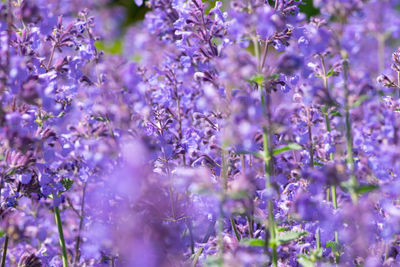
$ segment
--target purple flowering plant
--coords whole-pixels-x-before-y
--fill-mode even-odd
[[[400,67],[400,13],[398,0],[242,0],[205,1],[197,0],[129,0],[131,6],[146,13],[143,19],[126,27],[127,11],[110,0],[2,0],[0,7],[0,266],[36,267],[45,266],[360,266],[400,266]],[[312,3],[319,14],[307,16],[302,8]]]

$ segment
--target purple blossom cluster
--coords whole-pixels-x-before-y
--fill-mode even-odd
[[[282,0],[205,1],[197,0],[134,0],[130,4],[148,8],[144,20],[124,29],[125,11],[107,0],[4,0],[0,4],[0,266],[36,267],[45,266],[357,266],[373,267],[400,265],[400,17],[398,0],[313,0],[321,14],[310,18],[301,12],[304,0]]]

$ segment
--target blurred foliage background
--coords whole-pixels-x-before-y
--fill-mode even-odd
[[[148,10],[144,5],[140,7],[136,6],[133,0],[113,0],[109,5],[120,6],[126,9],[126,14],[127,14],[124,26],[128,26],[131,24],[141,20],[144,18],[145,14]],[[319,10],[314,7],[312,1],[313,0],[302,0],[305,4],[300,7],[301,11],[307,15],[307,17],[315,16],[315,15],[319,14]],[[214,6],[214,3],[218,0],[202,0],[209,3],[210,3],[211,6]]]
[[[144,5],[140,6],[140,7],[135,4],[134,0],[113,0],[109,2],[108,7],[112,8],[113,7],[123,8],[126,15],[122,24],[121,34],[123,35],[127,27],[135,23],[144,19],[146,12],[150,10]],[[96,41],[95,45],[99,49],[103,51],[108,54],[121,54],[124,50],[123,36],[120,36],[112,40],[108,39],[109,40]],[[314,7],[312,0],[303,0],[304,4],[300,6],[301,11],[306,14],[308,18],[319,14],[319,10]],[[216,0],[202,0],[209,3],[210,10],[215,4]],[[230,0],[221,0],[226,3]],[[272,5],[274,0],[269,0]]]

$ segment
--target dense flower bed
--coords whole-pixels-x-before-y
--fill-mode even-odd
[[[125,10],[105,0],[7,0],[0,3],[0,220],[1,266],[241,266],[400,266],[400,52],[397,48],[400,32],[399,0],[313,0],[320,15],[309,18],[300,11],[302,0],[247,0],[239,1],[159,0],[131,1],[147,11],[144,20],[124,28]]]

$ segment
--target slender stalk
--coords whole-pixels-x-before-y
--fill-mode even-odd
[[[249,237],[252,238],[254,237],[253,232],[253,222],[252,218],[253,214],[253,210],[251,213],[251,214],[246,216],[247,218],[248,225]],[[242,172],[244,176],[245,175],[246,167],[245,162],[245,158],[243,154],[241,156],[240,154],[240,159],[242,168]]]
[[[352,188],[353,188],[351,194],[352,199],[353,203],[358,203],[358,198],[357,194],[354,189],[354,188],[358,186],[358,182],[354,174],[354,169],[353,146],[353,141],[351,129],[350,113],[350,109],[349,96],[350,95],[348,85],[348,68],[347,55],[344,55],[343,72],[344,85],[345,97],[345,118],[346,130],[347,158],[347,162],[350,167],[350,180]]]
[[[5,267],[6,257],[8,245],[9,238],[7,234],[6,234],[4,243],[3,248],[2,262],[1,267]]]
[[[336,187],[337,186],[333,185],[331,187],[332,198],[332,202],[335,210],[336,209],[338,208],[337,202],[337,198]]]
[[[250,238],[253,238],[254,237],[253,232],[254,231],[253,228],[253,222],[251,216],[249,216],[251,215],[247,216],[248,225],[249,229],[248,228]]]
[[[191,264],[191,267],[195,267],[197,263],[200,256],[204,249],[203,247],[200,247],[197,251],[195,255]]]
[[[225,149],[223,148],[221,152],[222,162],[222,178],[224,193],[224,197],[227,189],[228,176],[228,173],[227,158]],[[238,231],[234,220],[232,216],[231,216],[230,220],[232,228],[238,241],[241,239]]]
[[[321,243],[320,236],[320,232],[319,227],[316,232],[316,244],[317,250],[321,249]]]
[[[323,73],[323,78],[324,86],[328,91],[328,86],[327,75],[325,63],[324,58],[322,55],[319,55],[321,63],[321,65]]]
[[[326,191],[326,201],[329,202],[330,202],[330,190],[331,192],[330,188],[327,188]]]
[[[222,235],[224,227],[223,226],[223,219],[224,221],[223,214],[223,210],[224,196],[223,199],[221,199],[219,206],[219,213],[217,222],[218,224],[217,228],[218,230],[217,234],[218,256],[221,259],[223,259],[224,249],[223,239],[223,235]]]
[[[385,53],[385,38],[384,34],[378,34],[377,38],[378,44],[378,61],[379,73],[381,73],[384,71]]]
[[[63,231],[63,228],[61,220],[59,208],[56,206],[54,207],[55,219],[58,228],[59,236],[59,241],[62,251],[62,257],[63,267],[68,267],[68,260],[65,242]]]
[[[328,187],[327,192],[327,200],[329,203],[329,193],[331,193],[332,199],[332,203],[335,210],[338,208],[336,186],[331,184],[330,191]],[[326,69],[324,58],[321,54],[320,56],[322,69],[323,73],[323,78],[324,86],[328,92],[329,88]],[[326,124],[326,128],[327,132],[331,132],[331,129],[329,116],[328,109],[326,109],[324,115]],[[338,235],[337,231],[334,232],[335,240],[336,244],[339,244]],[[333,153],[330,153],[329,156],[331,161],[333,161],[334,157]],[[339,257],[337,254],[336,258],[336,262],[339,262]],[[320,247],[320,241],[317,240],[317,249],[319,245]],[[318,230],[318,239],[320,238],[320,234]]]
[[[275,0],[274,7],[275,11],[277,9],[279,0]]]
[[[308,134],[310,145],[309,151],[310,157],[310,167],[313,168],[314,168],[314,151],[313,147],[312,132],[311,126],[312,122],[311,120],[312,120],[310,113],[310,111],[307,107],[307,113],[309,120],[307,124],[308,128]]]
[[[324,86],[326,89],[327,90],[329,90],[327,78],[327,74],[326,69],[324,58],[322,55],[319,55],[320,57],[323,74],[323,78]],[[330,189],[332,196],[332,202],[335,209],[337,209],[337,203],[336,186],[334,185],[332,185]],[[326,123],[326,128],[328,132],[332,132],[331,131],[330,121],[327,109],[324,115]],[[332,161],[334,160],[334,156],[332,152],[328,155],[330,156],[330,160]],[[327,191],[327,199],[329,202],[329,188]]]
[[[263,143],[265,163],[266,190],[272,188],[270,177],[272,172],[271,169],[271,148],[269,140],[269,133],[268,129],[265,125],[263,128]],[[268,226],[271,240],[272,240],[271,244],[273,255],[272,253],[273,266],[276,267],[277,265],[277,255],[276,232],[276,225],[274,217],[272,200],[268,199]],[[267,107],[263,88],[260,84],[261,103],[264,108],[264,113],[269,119],[270,115],[266,110]]]
[[[58,43],[54,43],[52,48],[49,60],[47,64],[46,69],[48,71],[52,62],[55,52],[55,51],[57,44]]]
[[[265,126],[263,126],[263,142],[265,165],[266,189],[271,189],[272,187],[270,177],[272,172],[271,163],[272,147],[269,140],[270,136],[268,128]],[[276,231],[276,225],[274,217],[273,206],[272,200],[268,199],[268,227],[270,235],[271,244],[272,252],[272,263],[274,267],[277,267],[277,254]],[[260,96],[261,104],[263,108],[263,112],[270,124],[270,112],[267,111],[270,106],[270,99],[269,95],[265,95],[265,92],[263,83],[259,83],[258,85],[260,92]],[[266,39],[263,54],[261,58],[261,64],[259,60],[258,61],[259,63],[257,68],[259,73],[260,74],[264,67],[268,53],[269,41]],[[257,46],[255,46],[255,49],[258,50],[258,42],[256,42]]]
[[[239,242],[241,239],[240,235],[237,228],[233,217],[231,217],[230,220],[232,227],[234,231],[236,237]]]
[[[400,72],[397,73],[398,88],[398,96],[400,99]]]
[[[82,198],[81,209],[79,215],[80,222],[79,223],[78,236],[76,237],[75,254],[74,263],[78,263],[80,259],[80,250],[81,234],[83,227],[84,215],[85,197],[87,182],[85,182],[83,188]]]
[[[263,70],[266,60],[268,54],[269,44],[270,44],[268,39],[266,39],[265,42],[265,44],[262,57],[261,62],[261,66],[259,63],[258,71],[261,72]]]
[[[224,227],[223,226],[224,223],[223,206],[225,202],[226,196],[228,176],[228,170],[226,152],[224,144],[221,151],[221,159],[222,163],[221,176],[220,176],[223,189],[222,195],[221,198],[219,205],[218,227],[218,245],[219,259],[223,259],[224,248],[223,239],[223,235],[222,235]],[[232,226],[235,230],[234,223],[231,219]]]

